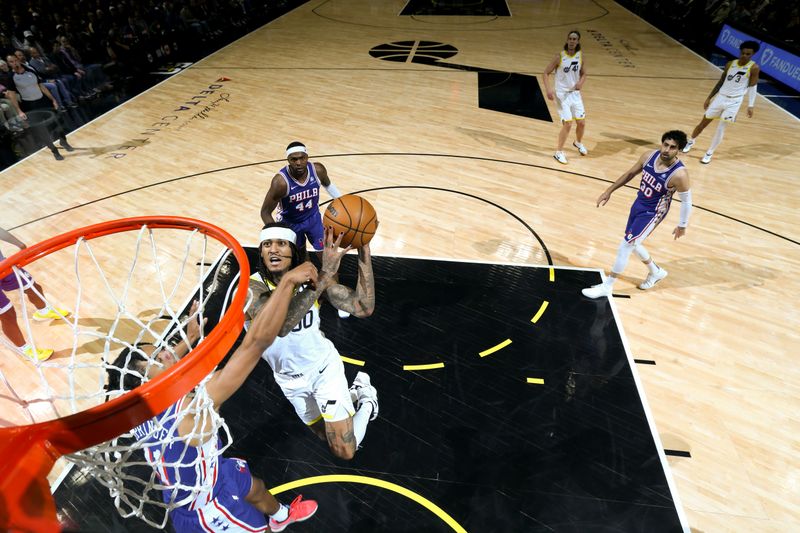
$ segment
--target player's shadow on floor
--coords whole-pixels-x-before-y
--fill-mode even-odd
[[[588,144],[590,148],[589,156],[606,156],[623,153],[629,154],[633,157],[641,154],[644,149],[650,147],[654,149],[658,146],[658,139],[652,139],[650,140],[637,138],[611,132],[601,132],[601,137],[613,140],[600,140],[592,147],[590,141]]]

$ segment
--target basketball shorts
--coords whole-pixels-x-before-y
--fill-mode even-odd
[[[568,92],[560,92],[556,93],[556,98],[559,108],[559,115],[562,122],[565,122],[575,120],[583,120],[585,117],[585,110],[580,91],[570,91]]]
[[[33,278],[27,271],[23,270],[20,273],[20,278],[18,279],[16,274],[12,272],[0,280],[0,315],[6,312],[12,307],[12,303],[6,295],[5,291],[21,289],[25,290],[29,288],[33,285]]]
[[[274,373],[276,382],[281,388],[284,394],[293,406],[300,419],[307,425],[312,425],[321,419],[327,422],[333,422],[343,420],[354,415],[355,411],[350,395],[343,362],[335,350],[331,350],[319,363],[302,373],[290,376],[283,374]]]
[[[744,97],[728,97],[717,93],[705,113],[705,118],[712,119],[720,119],[727,122],[734,123]]]
[[[306,239],[315,251],[322,251],[324,247],[324,233],[321,215],[317,214],[299,222],[284,220],[297,235],[297,243],[298,247],[305,246]]]
[[[631,209],[626,226],[625,239],[628,243],[635,244],[640,243],[646,239],[664,218],[668,212],[668,209],[661,212],[652,209],[648,209],[634,204]]]
[[[190,510],[185,507],[174,509],[169,515],[175,531],[183,533],[217,532],[221,533],[248,532],[268,532],[267,517],[245,500],[252,486],[252,476],[247,462],[242,459],[219,457],[219,473],[216,485],[217,496],[202,508]]]

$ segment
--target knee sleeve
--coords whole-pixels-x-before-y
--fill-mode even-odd
[[[649,253],[643,245],[638,244],[633,248],[634,253],[638,256],[641,261],[645,262],[650,261],[651,257]]]
[[[624,272],[631,254],[633,252],[636,245],[623,239],[623,240],[619,246],[616,259],[612,267],[612,272],[619,274]]]

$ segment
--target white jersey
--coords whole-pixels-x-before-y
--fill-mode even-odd
[[[746,92],[749,85],[750,75],[750,71],[755,64],[752,60],[743,66],[739,64],[738,60],[734,60],[731,64],[726,73],[725,78],[719,90],[719,94],[731,98],[742,98]]]
[[[577,51],[574,55],[570,55],[563,49],[560,53],[560,62],[555,71],[555,91],[558,93],[569,92],[575,90],[575,86],[580,78],[580,73],[582,66],[582,51]]]
[[[317,362],[325,358],[330,353],[337,353],[336,349],[332,342],[326,338],[320,329],[320,305],[317,300],[295,327],[285,337],[277,337],[274,341],[262,354],[262,358],[266,360],[275,374],[298,375],[313,367]],[[261,282],[259,274],[255,274],[251,278]],[[271,291],[276,287],[272,284],[268,284]],[[304,289],[300,287],[300,292]]]

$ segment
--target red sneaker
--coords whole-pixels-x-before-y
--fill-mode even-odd
[[[269,524],[270,530],[275,533],[283,531],[288,526],[293,523],[305,521],[314,515],[317,510],[318,506],[317,502],[312,500],[303,500],[302,495],[298,495],[292,502],[289,507],[288,517],[284,521],[278,522],[270,517]]]

